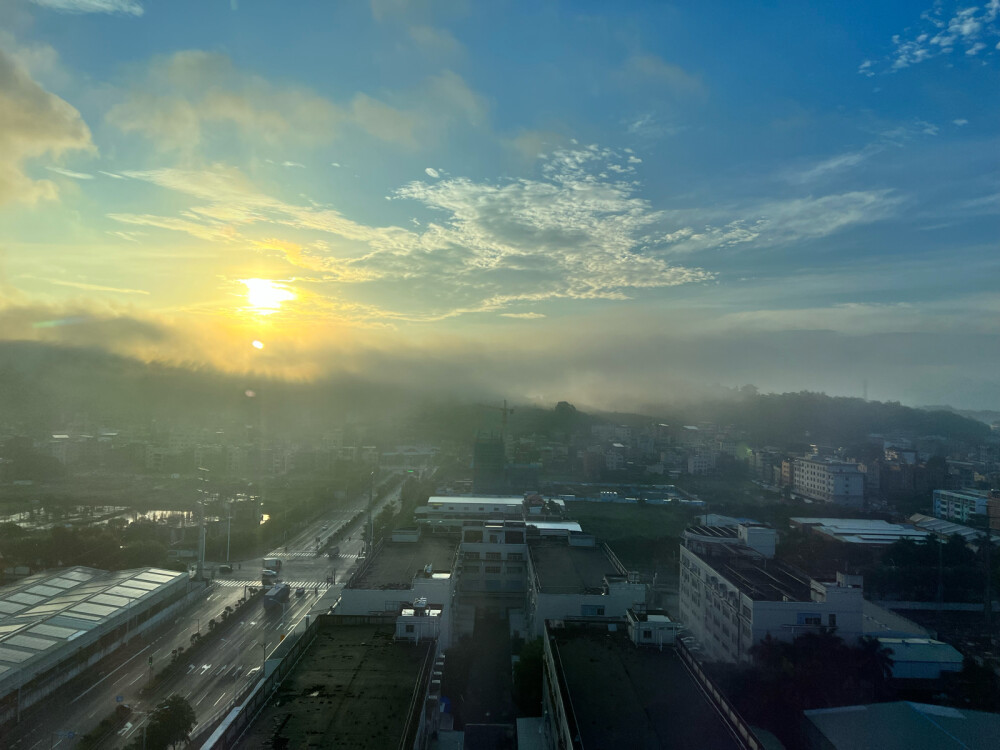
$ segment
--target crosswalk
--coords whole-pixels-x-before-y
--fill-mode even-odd
[[[232,588],[255,587],[261,587],[261,580],[246,580],[216,579],[215,584],[223,587]],[[309,592],[318,587],[320,591],[325,591],[332,585],[326,582],[313,581],[281,581],[287,583],[291,589],[305,588]]]
[[[277,551],[267,556],[270,558],[276,558],[286,560],[296,558],[314,559],[319,556],[314,551],[291,551],[287,552]],[[345,553],[340,555],[341,558],[357,558],[359,553]]]

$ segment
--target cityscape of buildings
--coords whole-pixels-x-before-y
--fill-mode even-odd
[[[70,429],[41,440],[10,434],[1,444],[5,486],[29,494],[51,483],[34,468],[57,465],[62,485],[108,478],[187,482],[201,502],[141,515],[122,505],[53,516],[42,501],[5,521],[38,532],[113,524],[157,534],[177,571],[149,566],[113,571],[80,565],[62,569],[4,555],[0,608],[0,717],[16,748],[24,718],[104,665],[131,658],[147,636],[184,621],[160,675],[163,654],[150,655],[148,685],[188,684],[197,696],[202,673],[224,681],[223,706],[199,718],[192,737],[203,747],[315,746],[498,747],[764,747],[776,740],[741,696],[725,690],[727,669],[756,669],[765,650],[828,636],[859,650],[869,641],[890,659],[881,699],[898,697],[925,714],[966,680],[970,659],[994,673],[989,605],[968,592],[974,568],[957,568],[953,556],[982,557],[991,517],[997,526],[995,431],[981,445],[965,446],[936,437],[872,435],[853,449],[811,445],[796,450],[752,446],[741,431],[712,425],[621,424],[598,422],[553,435],[481,432],[463,447],[419,441],[382,448],[349,438],[363,433],[350,426],[317,441],[267,440],[248,432],[229,442],[222,431],[101,431],[96,437]],[[265,488],[320,480],[328,489],[264,559],[264,582],[255,571],[261,562],[230,554],[233,527],[261,535],[282,517]],[[650,512],[686,520],[674,541],[658,536],[658,563],[615,541],[614,523],[631,525]],[[824,749],[852,746],[828,713],[808,709],[791,742]],[[217,668],[203,645],[223,631],[238,639],[233,656]],[[905,568],[904,550],[949,549],[934,568]],[[331,700],[337,715],[392,716],[369,731],[326,717]],[[271,587],[282,596],[267,595],[259,636],[239,636],[248,612],[261,612],[260,596]],[[213,590],[228,592],[223,617],[208,617]],[[965,706],[962,716],[989,729],[993,715]],[[123,747],[141,724],[141,713],[121,725]],[[537,703],[524,704],[525,680],[536,680]],[[869,690],[857,705],[890,707]],[[771,520],[721,514],[730,506]],[[771,511],[784,505],[797,510],[779,520]],[[268,637],[275,624],[291,637]],[[752,492],[757,501],[733,504]],[[257,648],[261,666],[249,665]]]

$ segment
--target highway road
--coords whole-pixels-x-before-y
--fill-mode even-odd
[[[109,747],[124,745],[140,733],[149,711],[171,694],[180,693],[192,704],[199,721],[194,731],[226,709],[250,681],[260,678],[265,654],[269,654],[286,634],[305,627],[305,617],[311,612],[324,611],[335,599],[362,551],[365,517],[344,531],[349,537],[340,542],[341,556],[335,559],[316,554],[316,538],[330,536],[368,506],[366,496],[327,513],[283,545],[264,556],[282,559],[281,579],[292,587],[292,597],[282,613],[266,613],[259,601],[237,606],[248,586],[260,586],[261,557],[233,563],[235,573],[218,577],[207,585],[204,595],[182,612],[170,624],[141,635],[118,651],[111,665],[102,664],[86,688],[71,695],[62,690],[22,716],[21,725],[0,736],[0,745],[19,750],[41,750],[46,747],[73,747],[78,740],[65,736],[72,731],[79,738],[122,703],[134,708],[132,720]],[[209,619],[219,619],[226,606],[235,609],[221,636],[197,651],[197,658],[189,661],[182,653],[180,672],[146,696],[140,693],[151,677],[169,664],[174,648],[190,649],[192,635],[198,631],[208,638]],[[373,514],[399,499],[402,481],[373,508]],[[295,594],[298,588],[306,590],[300,597]]]

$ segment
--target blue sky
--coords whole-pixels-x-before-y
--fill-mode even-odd
[[[1000,200],[1000,3],[608,3],[375,0],[371,3],[112,0],[4,0],[0,7],[0,102],[9,114],[0,120],[0,337],[97,346],[138,357],[304,377],[340,372],[468,391],[508,391],[511,396],[632,407],[700,393],[714,384],[859,395],[866,379],[873,398],[1000,409],[1000,295],[997,291]],[[87,325],[37,325],[52,320],[87,320]]]

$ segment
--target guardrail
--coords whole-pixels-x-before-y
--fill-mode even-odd
[[[303,654],[315,639],[320,629],[336,623],[351,624],[393,624],[396,616],[344,615],[318,615],[301,634],[286,637],[271,653],[264,663],[277,660],[272,672],[248,687],[226,705],[216,711],[208,721],[204,722],[204,728],[189,742],[189,747],[199,747],[203,750],[227,750],[235,745],[251,726],[283,681],[297,665]]]
[[[225,749],[234,746],[246,731],[288,674],[295,666],[305,650],[315,639],[321,618],[317,617],[302,634],[285,637],[264,661],[265,669],[268,661],[277,657],[278,662],[271,674],[250,685],[223,707],[214,713],[210,719],[204,723],[204,729],[190,741],[190,747],[200,747],[204,750],[215,748]],[[279,651],[285,652],[276,657]],[[225,722],[219,723],[225,716]]]
[[[675,642],[675,648],[683,663],[709,701],[726,723],[734,737],[745,750],[764,750],[764,744],[756,737],[751,728],[710,677],[704,670],[698,661],[679,639]]]

